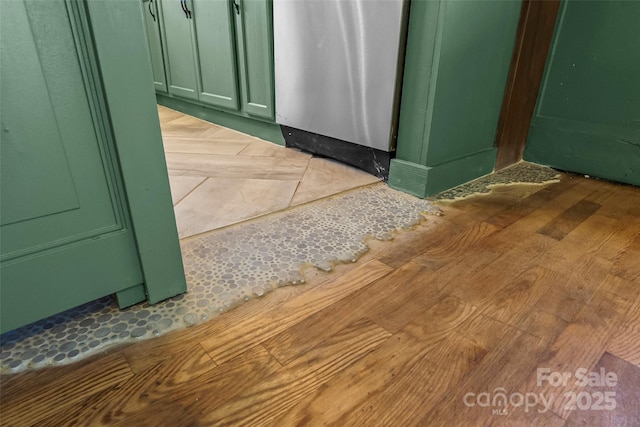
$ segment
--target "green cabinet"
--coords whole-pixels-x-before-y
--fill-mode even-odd
[[[199,99],[205,103],[238,111],[238,83],[237,76],[232,3],[225,0],[193,0],[193,22],[195,27],[196,41],[196,51],[199,62]]]
[[[244,116],[272,120],[274,115],[273,42],[272,19],[272,5],[270,0],[150,0],[161,1],[158,13],[164,59],[167,71],[167,88],[170,96],[191,101],[216,109]],[[153,34],[149,34],[149,43],[152,50],[154,45]]]
[[[248,1],[236,0],[242,2],[242,13],[236,14],[236,24],[238,41],[239,65],[241,73],[241,90],[243,101],[243,109],[249,114],[265,118],[274,118],[273,52],[272,3],[268,1]]]
[[[194,43],[193,27],[186,11],[189,4],[178,0],[162,0],[162,15],[166,45],[166,56],[169,81],[168,89],[170,94],[185,98],[197,100],[198,94],[196,68],[196,56],[193,48]]]
[[[186,291],[157,114],[150,86],[145,84],[152,72],[146,59],[141,13],[138,4],[130,2],[98,2],[25,0],[3,2],[0,17],[0,111],[0,288],[0,332],[4,332],[114,292],[121,307],[147,300],[150,304]]]
[[[159,28],[159,19],[157,3],[158,0],[143,0],[144,7],[143,10],[144,23],[149,46],[154,83],[156,90],[162,92],[167,92],[166,74],[165,74],[162,45]]]

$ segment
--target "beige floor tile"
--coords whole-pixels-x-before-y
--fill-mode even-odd
[[[169,177],[174,176],[178,176],[185,175],[188,171],[189,170],[183,169],[175,169],[167,168]]]
[[[177,126],[195,127],[209,130],[213,128],[217,129],[221,129],[221,127],[212,123],[205,121],[195,117],[184,114],[181,114],[180,116],[171,120],[165,123],[168,125]]]
[[[379,181],[376,177],[335,161],[318,158],[298,150],[284,147],[159,106],[158,111],[161,123],[165,150],[180,238],[187,237],[265,214],[322,198],[364,185]]]
[[[312,201],[335,194],[351,189],[380,181],[380,179],[367,173],[335,161],[321,158],[312,158],[306,171],[291,202],[291,206],[293,206]]]
[[[228,156],[201,154],[166,153],[167,164],[169,168],[189,170],[188,175],[193,175],[223,178],[267,179],[276,180],[299,180],[304,175],[309,159],[241,156]]]
[[[218,134],[223,131],[227,130],[228,129],[220,126],[218,127],[209,129],[205,131],[201,134],[200,135],[201,138],[209,138],[217,140],[222,139],[224,138],[218,138]],[[230,138],[233,140],[238,140],[238,138]],[[224,131],[223,134],[224,136]]]
[[[227,128],[221,127],[219,131],[215,132],[215,134],[211,134],[211,136],[217,138],[215,139],[229,140],[244,141],[249,142],[260,141],[260,139],[247,134],[243,133]]]
[[[205,177],[189,176],[171,176],[169,177],[172,200],[174,205],[176,204],[186,196],[194,189],[204,181],[208,178]]]
[[[165,152],[178,153],[205,154],[232,155],[238,154],[250,144],[248,142],[229,140],[222,140],[207,138],[178,138],[168,136],[163,139]]]
[[[161,131],[164,138],[168,137],[187,138],[197,138],[210,129],[196,126],[175,125],[171,123],[167,123],[165,124],[161,124]]]
[[[287,148],[270,142],[259,140],[255,140],[248,145],[238,154],[242,156],[252,156],[275,157],[285,157],[311,159],[312,155],[293,148]]]
[[[272,212],[287,208],[299,181],[293,180],[220,179],[208,179],[175,206],[175,211],[179,237],[183,238],[239,222]]]
[[[158,113],[160,121],[165,123],[174,119],[176,119],[182,116],[184,114],[179,112],[162,106],[158,106]]]

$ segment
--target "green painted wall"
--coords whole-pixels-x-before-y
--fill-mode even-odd
[[[522,2],[494,0],[465,1],[451,0],[413,0],[411,4],[398,136],[397,158],[391,161],[389,185],[423,198],[493,171],[495,160],[495,136]]]
[[[524,155],[525,160],[552,166],[557,168],[640,185],[640,1],[564,1],[556,25],[555,34]]]

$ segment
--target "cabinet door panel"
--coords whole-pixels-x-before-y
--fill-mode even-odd
[[[145,27],[149,46],[154,83],[156,90],[163,92],[167,92],[167,88],[162,49],[162,44],[159,29],[159,20],[157,2],[158,0],[148,0],[143,3],[143,14],[145,23]]]
[[[4,1],[0,18],[0,93],[1,124],[0,149],[1,224],[0,261],[0,325],[3,332],[99,297],[141,284],[143,279],[135,242],[122,189],[109,126],[97,103],[95,94],[100,93],[89,69],[89,63],[71,23],[78,22],[62,1]]]
[[[233,19],[232,2],[228,0],[193,0],[193,12],[199,62],[200,78],[200,100],[209,104],[235,110],[238,110],[238,90],[235,51],[235,43]]]
[[[180,0],[162,0],[162,15],[166,40],[166,59],[168,64],[169,82],[169,92],[174,95],[192,99],[198,99],[195,59],[193,48],[192,20],[188,19],[182,7]]]
[[[239,61],[241,76],[241,90],[243,101],[243,110],[252,115],[267,118],[274,118],[274,112],[273,53],[272,4],[270,0],[241,1],[240,13],[236,15],[237,30],[239,47]]]

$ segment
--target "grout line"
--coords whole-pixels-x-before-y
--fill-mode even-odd
[[[203,180],[192,189],[173,205],[175,207],[174,208],[180,203],[187,197],[193,193],[193,192],[211,177],[203,176],[205,177],[199,176],[198,177],[204,178]],[[191,176],[193,177],[195,175],[180,175],[183,176]],[[187,171],[187,173],[189,172],[191,171]]]
[[[299,189],[306,174],[309,169],[310,164],[310,160],[314,157],[313,155],[307,159],[307,163],[304,171],[302,175],[298,181],[298,185],[297,185],[295,190],[288,205],[289,208],[292,207],[291,203],[293,200]]]

